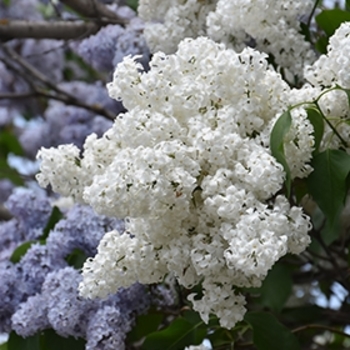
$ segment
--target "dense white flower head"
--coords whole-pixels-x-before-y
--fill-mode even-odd
[[[321,55],[317,61],[313,65],[305,66],[304,76],[313,87],[313,90],[318,93],[329,88],[333,88],[337,85],[346,89],[350,89],[350,76],[348,70],[350,63],[350,22],[343,22],[330,39],[327,49],[327,54]],[[350,126],[347,122],[350,116],[349,101],[348,95],[344,91],[338,90],[334,90],[323,95],[319,102],[320,107],[325,116],[329,118],[330,121],[344,140],[348,140],[350,133]],[[327,147],[336,149],[341,146],[339,138],[334,136],[333,130],[326,124],[325,131],[321,148]],[[347,148],[348,153],[350,153],[350,144]],[[310,91],[312,88],[308,88]]]
[[[304,74],[306,79],[315,86],[320,85],[326,87],[334,86],[334,84],[338,84],[344,88],[350,88],[350,77],[348,73],[348,69],[350,62],[350,41],[349,37],[350,33],[350,22],[344,22],[335,32],[333,36],[329,39],[329,44],[327,48],[327,54],[321,55],[317,61],[312,65],[305,68]]]
[[[182,40],[176,53],[171,55],[155,53],[148,72],[142,72],[135,60],[128,58],[118,65],[108,89],[112,97],[122,100],[129,112],[117,117],[113,127],[99,139],[94,134],[87,138],[83,153],[78,162],[71,161],[77,156],[65,156],[69,148],[43,150],[39,155],[43,165],[38,180],[43,186],[50,182],[58,191],[83,193],[80,197],[99,213],[119,217],[127,217],[125,233],[114,231],[107,233],[100,243],[97,255],[84,264],[80,294],[89,297],[101,297],[134,283],[158,283],[168,274],[173,275],[181,285],[190,288],[201,282],[203,287],[203,297],[189,296],[195,310],[199,311],[203,320],[207,322],[210,314],[217,315],[222,326],[229,328],[242,319],[245,312],[245,299],[234,287],[258,287],[276,261],[288,252],[299,254],[309,243],[309,221],[299,208],[291,207],[286,198],[276,194],[282,188],[285,177],[284,169],[271,154],[267,138],[275,121],[288,106],[290,88],[275,71],[269,68],[265,55],[249,48],[245,49],[239,54],[207,38]],[[310,126],[302,111],[298,111],[285,145],[287,160],[292,166],[294,177],[303,174],[313,148]],[[67,181],[56,172],[66,163],[75,165],[68,168],[74,181]],[[297,138],[300,147],[292,147]]]
[[[312,63],[316,58],[309,44],[301,33],[300,23],[302,16],[306,17],[311,11],[314,1],[310,0],[287,1],[261,0],[248,1],[244,0],[174,0],[160,1],[140,0],[138,10],[139,16],[147,22],[144,33],[147,42],[152,52],[161,51],[168,53],[175,52],[180,41],[187,37],[195,38],[199,36],[204,35],[231,48],[239,51],[248,45],[252,45],[262,51],[273,55],[276,64],[288,69],[294,74],[302,75],[304,65]]]

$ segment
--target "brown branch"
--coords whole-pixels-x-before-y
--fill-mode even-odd
[[[14,20],[0,20],[0,41],[5,41],[17,38],[54,39],[60,39],[64,40],[75,39],[81,39],[90,35],[94,34],[99,30],[100,26],[93,22],[71,21],[36,21]]]
[[[313,324],[309,324],[307,325],[301,326],[296,328],[292,330],[292,333],[295,333],[310,329],[318,329],[330,331],[330,332],[338,334],[345,337],[350,338],[350,334],[345,333],[333,327],[325,326],[326,325]]]
[[[78,13],[86,17],[91,19],[95,19],[101,22],[106,22],[118,24],[125,26],[129,21],[129,19],[121,17],[107,7],[102,3],[95,0],[62,0],[60,1]]]
[[[103,116],[113,121],[116,117],[113,113],[99,105],[89,105],[76,98],[75,96],[60,88],[56,85],[48,78],[44,74],[39,71],[16,52],[5,45],[2,45],[3,50],[9,57],[9,59],[3,57],[4,63],[28,82],[33,91],[24,93],[24,97],[31,97],[30,94],[36,94],[44,97],[61,101],[68,105],[72,105],[86,109]],[[34,83],[33,79],[28,78],[30,77],[42,84],[39,84],[45,88],[42,88]],[[3,99],[11,98],[11,94],[3,94]],[[24,73],[19,71],[18,67],[14,63],[15,61],[24,71]],[[46,90],[48,88],[53,91],[53,93]],[[14,95],[12,98],[16,98]]]

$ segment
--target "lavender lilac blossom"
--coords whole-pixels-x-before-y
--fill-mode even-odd
[[[76,205],[66,210],[64,218],[60,220],[50,232],[45,245],[37,243],[32,246],[17,264],[8,261],[9,255],[0,261],[0,333],[14,331],[21,336],[26,337],[33,335],[45,329],[52,328],[58,334],[64,337],[70,336],[84,338],[87,350],[98,349],[104,350],[113,349],[123,350],[127,332],[131,330],[137,315],[145,312],[152,304],[161,305],[166,299],[170,304],[174,301],[169,295],[169,290],[165,288],[163,294],[158,287],[156,293],[137,283],[102,300],[83,299],[78,293],[78,286],[82,279],[79,271],[68,265],[65,258],[77,249],[81,251],[87,256],[96,255],[96,247],[107,230],[116,229],[122,233],[124,229],[124,221],[113,218],[96,215],[90,207]],[[52,209],[50,200],[41,193],[23,189],[12,194],[6,203],[14,218],[10,221],[0,224],[0,240],[18,243],[32,239],[38,239],[42,233]],[[0,249],[12,251],[15,247],[8,242],[7,246],[0,243]]]
[[[117,14],[124,18],[129,19],[128,25],[124,28],[119,25],[109,25],[103,28],[97,33],[81,41],[78,47],[72,47],[82,58],[94,68],[99,71],[104,71],[111,72],[120,61],[127,55],[140,55],[139,61],[147,69],[150,56],[150,52],[143,36],[144,22],[137,16],[133,10],[126,6],[122,6],[114,9]]]
[[[86,109],[74,106],[70,106],[58,101],[51,100],[44,114],[44,119],[35,124],[24,129],[19,139],[28,156],[34,157],[41,147],[49,147],[64,144],[72,143],[81,148],[86,138],[89,134],[94,133],[101,136],[113,123],[106,118]],[[79,100],[88,105],[100,106],[112,112],[116,115],[125,110],[122,104],[110,98],[101,82],[91,84],[81,81],[73,81],[59,84],[59,87]]]

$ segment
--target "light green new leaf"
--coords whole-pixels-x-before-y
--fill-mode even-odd
[[[287,328],[278,321],[272,314],[264,312],[248,312],[245,316],[245,321],[249,323],[253,330],[253,340],[254,344],[258,350],[301,350],[300,345],[295,335]]]
[[[327,237],[324,237],[328,243],[337,238],[338,233],[336,229],[341,211],[344,206],[348,186],[347,183],[347,178],[350,171],[350,155],[341,150],[333,150],[327,149],[327,150],[316,155],[312,160],[311,165],[314,170],[309,176],[307,180],[307,185],[310,193],[327,219]]]
[[[314,134],[313,132],[314,138],[314,143],[315,141],[314,148],[314,152],[312,153],[316,154],[318,153],[318,149],[323,136],[324,130],[324,121],[319,111],[316,107],[311,107],[306,109],[308,118],[314,129]]]
[[[272,130],[270,137],[270,146],[272,154],[276,159],[283,167],[286,174],[286,179],[285,184],[286,182],[287,195],[289,198],[290,192],[291,182],[291,178],[290,169],[286,160],[284,152],[284,139],[286,135],[290,129],[291,125],[291,115],[289,110],[288,110],[282,114],[276,122]]]

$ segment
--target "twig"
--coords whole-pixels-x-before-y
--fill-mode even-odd
[[[60,1],[78,13],[88,18],[96,20],[101,23],[112,23],[119,24],[123,26],[129,23],[129,18],[124,18],[114,12],[102,3],[94,0],[62,0]]]
[[[29,94],[34,94],[61,101],[67,104],[77,106],[85,109],[90,110],[111,120],[115,120],[115,115],[108,110],[98,105],[90,105],[85,103],[78,99],[73,95],[60,88],[56,85],[48,78],[19,55],[12,49],[2,44],[3,51],[8,55],[11,60],[7,60],[4,57],[5,64],[14,70],[26,80],[31,87],[33,91],[25,93],[27,98]],[[19,69],[14,65],[12,61],[16,62],[24,71],[39,82],[40,82],[44,89],[37,85],[23,73],[19,72]],[[54,91],[54,93],[46,91],[46,87]],[[8,94],[3,94],[4,98],[12,97]]]
[[[323,325],[315,324],[309,324],[307,325],[301,326],[296,328],[292,330],[292,333],[295,333],[303,331],[309,329],[320,329],[330,331],[330,332],[338,334],[345,337],[350,338],[350,334],[345,333],[335,328]]]

